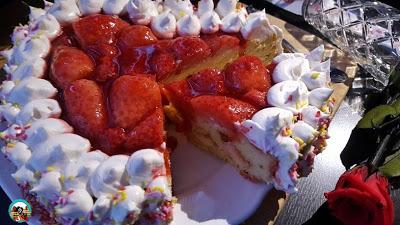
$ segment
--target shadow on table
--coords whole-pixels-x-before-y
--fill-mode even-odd
[[[286,200],[285,199],[287,198],[285,193],[281,191],[277,191],[276,189],[272,189],[266,196],[262,203],[258,208],[254,214],[244,222],[240,225],[254,225],[263,224],[272,225],[274,222],[282,206]]]
[[[327,202],[325,202],[308,221],[303,224],[304,225],[322,225],[320,224],[329,225],[344,225],[333,216],[330,213]]]

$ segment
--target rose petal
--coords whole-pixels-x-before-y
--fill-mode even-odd
[[[336,189],[341,188],[346,188],[351,187],[354,185],[359,186],[359,185],[364,183],[365,179],[367,178],[368,172],[368,168],[365,166],[358,166],[360,167],[356,167],[350,170],[345,172],[339,179],[339,180],[336,185]]]
[[[332,214],[346,225],[387,225],[383,223],[386,220],[384,214],[384,208],[378,207],[379,205],[376,197],[370,195],[370,193],[359,190],[352,188],[345,189],[340,189],[324,194],[328,200],[328,205],[330,209]]]

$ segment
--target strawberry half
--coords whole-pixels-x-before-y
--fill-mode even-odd
[[[102,90],[96,82],[90,80],[82,79],[74,82],[65,89],[63,93],[65,104],[67,117],[69,121],[79,133],[86,137],[91,138],[96,138],[97,134],[102,132],[108,125],[108,120],[107,113]]]
[[[153,80],[144,76],[133,76],[125,75],[116,79],[112,85],[110,90],[109,97],[111,112],[114,123],[117,127],[128,129],[132,129],[143,120],[158,107],[161,107],[161,97],[160,90],[157,83]]]
[[[131,73],[147,74],[151,72],[147,62],[148,62],[149,58],[150,58],[150,54],[147,47],[138,47],[136,48],[132,48],[122,49],[121,55],[118,59],[118,60],[120,67],[120,73],[123,74],[133,74]]]
[[[232,98],[224,96],[217,96],[203,95],[191,99],[190,103],[194,113],[198,115],[200,118],[204,118],[209,121],[212,121],[219,124],[223,127],[225,127],[232,131],[235,131],[235,127],[234,123],[243,121],[252,117],[252,116],[257,110],[255,107],[248,103]]]
[[[179,37],[174,40],[171,47],[177,59],[182,60],[182,64],[197,62],[211,55],[211,51],[208,45],[201,39],[197,37]]]
[[[271,77],[268,70],[265,67],[262,62],[258,57],[254,56],[242,56],[230,64],[225,68],[225,86],[233,93],[243,94],[253,89],[258,90],[264,92],[268,90],[271,86]]]
[[[226,35],[214,34],[212,35],[206,35],[201,38],[207,43],[207,44],[211,50],[212,54],[214,54],[218,52],[223,50],[227,50],[235,48],[238,48],[240,45],[240,38],[229,35]]]
[[[262,109],[267,107],[268,105],[266,96],[267,92],[263,92],[256,90],[253,89],[251,90],[245,94],[240,98],[241,100],[251,104],[257,108],[258,109]]]
[[[157,39],[149,27],[140,25],[132,25],[126,27],[119,32],[118,37],[117,45],[122,49],[126,48],[130,48],[144,46],[157,43]]]
[[[223,94],[224,92],[224,79],[223,75],[220,70],[216,69],[207,69],[193,75],[187,80],[189,84],[193,91],[198,93],[199,94],[208,94],[212,95]]]
[[[83,48],[85,48],[91,45],[102,44],[113,44],[116,40],[116,34],[125,27],[129,25],[128,23],[121,19],[117,16],[105,15],[98,14],[84,17],[77,21],[72,24],[73,29],[79,42]]]
[[[154,112],[149,115],[127,134],[126,141],[123,147],[129,152],[125,152],[131,154],[133,150],[137,150],[147,148],[155,148],[160,146],[164,141],[164,118],[163,111],[161,107],[157,107]]]
[[[62,89],[66,88],[70,83],[76,80],[87,78],[93,75],[94,70],[95,66],[91,58],[84,52],[74,47],[60,46],[55,51],[52,58],[50,69],[50,78],[56,85],[58,87]]]

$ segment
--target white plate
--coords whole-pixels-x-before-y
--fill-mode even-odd
[[[270,185],[256,184],[245,179],[232,167],[217,159],[209,154],[199,150],[186,141],[184,137],[178,135],[179,147],[173,151],[171,158],[172,164],[173,184],[174,194],[178,199],[178,203],[174,208],[174,220],[171,225],[192,225],[196,224],[207,225],[215,225],[238,224],[250,216],[257,208],[268,191],[272,188]],[[10,174],[14,173],[15,169],[11,162],[4,158],[4,154],[0,152],[0,163],[1,167],[0,180],[0,185],[8,196],[12,199],[21,198],[20,191],[14,180]]]
[[[212,225],[239,224],[249,217],[257,209],[267,192],[272,189],[272,185],[257,184],[244,179],[234,168],[209,154],[199,150],[195,147],[186,141],[184,137],[178,136],[179,143],[178,148],[174,150],[171,157],[174,194],[177,196],[179,205],[174,208],[174,220],[172,225],[193,225],[191,224]]]

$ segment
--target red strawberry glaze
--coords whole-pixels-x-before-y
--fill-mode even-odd
[[[165,86],[163,90],[169,101],[177,108],[184,120],[183,124],[179,126],[191,130],[190,122],[194,115],[200,115],[207,116],[225,127],[229,127],[232,132],[235,128],[234,123],[251,118],[254,112],[268,106],[266,99],[266,94],[271,86],[271,78],[269,72],[257,57],[253,56],[242,56],[228,65],[222,71],[214,69],[207,69],[191,76],[186,80],[174,82]]]
[[[225,68],[225,85],[230,92],[243,94],[253,89],[258,90],[263,92],[267,90],[271,87],[271,77],[268,70],[265,67],[262,62],[258,57],[254,56],[242,56],[233,62]]]
[[[234,122],[241,122],[252,117],[252,116],[257,110],[256,108],[248,103],[230,97],[222,96],[203,95],[193,98],[190,102],[190,106],[197,117],[209,119],[217,123],[221,126],[228,129],[231,133],[228,138],[234,138],[236,131],[235,127]]]
[[[60,98],[65,108],[63,118],[72,124],[78,133],[90,139],[94,147],[101,149],[109,154],[130,153],[140,148],[157,148],[164,140],[164,118],[162,112],[162,98],[157,82],[175,73],[212,55],[219,51],[240,47],[243,43],[240,36],[228,35],[221,32],[213,35],[205,35],[201,37],[181,37],[171,40],[158,40],[148,27],[137,25],[132,25],[115,16],[101,15],[92,15],[83,18],[69,26],[63,28],[63,33],[57,38],[52,43],[54,53],[50,56],[51,62],[50,78],[59,88],[64,89]],[[226,80],[226,72],[210,69],[194,75],[186,81],[179,82],[165,87],[164,93],[175,96],[168,100],[174,99],[177,105],[189,106],[194,97],[204,95],[227,95],[227,88],[233,89]],[[249,112],[261,106],[259,93],[251,93],[241,101],[239,96],[228,95],[244,106]],[[268,87],[254,85],[264,78],[259,75],[265,71],[260,68],[255,80],[247,79],[240,88],[246,90],[253,85],[253,89],[260,90]],[[193,107],[186,107],[182,110],[190,116]]]

